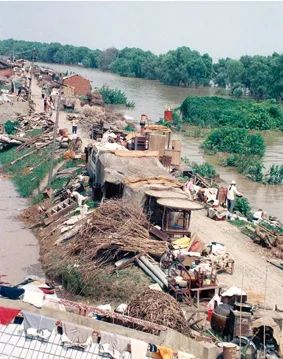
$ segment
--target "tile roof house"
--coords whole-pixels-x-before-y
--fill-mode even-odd
[[[63,78],[63,85],[66,86],[70,87],[74,89],[74,95],[77,96],[86,96],[87,93],[91,91],[91,85],[89,80],[85,78],[78,74],[73,74]]]

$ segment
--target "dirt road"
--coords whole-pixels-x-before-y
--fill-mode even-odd
[[[43,100],[41,96],[41,88],[37,85],[36,80],[37,79],[33,78],[31,88],[32,98],[35,104],[35,108],[36,112],[43,112],[44,110],[43,104]],[[68,129],[71,134],[71,129],[72,125],[70,121],[67,120],[67,113],[63,111],[59,111],[59,128],[66,128]],[[77,135],[81,138],[83,142],[83,146],[87,146],[87,145],[90,141],[90,140],[85,130],[78,123],[78,131]],[[53,110],[52,117],[55,122],[55,120],[56,112],[54,111]]]

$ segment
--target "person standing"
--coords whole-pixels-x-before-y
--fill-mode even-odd
[[[231,183],[228,189],[227,196],[227,207],[230,215],[231,213],[232,215],[235,203],[235,196],[240,196],[241,198],[242,194],[237,190],[236,186],[236,182],[235,181],[231,181]]]
[[[72,134],[77,134],[77,133],[78,120],[77,119],[73,119],[72,122]]]
[[[145,128],[147,124],[148,126],[148,116],[144,114],[141,115],[140,124],[140,132],[143,137],[145,133]]]
[[[43,101],[44,103],[44,112],[47,112],[48,110],[48,100],[47,96],[45,96]]]

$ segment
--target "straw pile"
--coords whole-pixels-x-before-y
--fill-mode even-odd
[[[176,300],[171,296],[163,292],[149,289],[142,293],[139,293],[129,304],[127,308],[127,314],[132,317],[142,319],[150,322],[168,327],[184,334],[189,334],[189,328],[183,313],[180,306]]]
[[[66,256],[77,256],[84,265],[88,263],[92,269],[96,268],[106,263],[112,262],[129,252],[135,254],[140,253],[145,254],[147,253],[159,258],[166,250],[166,243],[159,241],[150,239],[148,229],[149,224],[145,216],[136,204],[123,201],[124,200],[111,200],[106,202],[94,211],[81,224],[81,228],[74,241],[70,241],[66,249]]]

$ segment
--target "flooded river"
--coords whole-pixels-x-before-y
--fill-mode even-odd
[[[118,88],[124,91],[127,95],[128,99],[134,101],[136,105],[134,109],[126,109],[121,106],[120,111],[139,120],[140,114],[145,113],[149,115],[152,120],[157,120],[163,116],[163,112],[166,106],[174,107],[178,105],[188,96],[196,96],[213,95],[216,89],[210,88],[182,88],[163,85],[157,81],[121,77],[117,75],[96,70],[64,65],[60,65],[50,64],[49,67],[62,72],[71,71],[79,73],[92,81],[92,87],[100,87],[106,84],[113,88]],[[255,183],[247,179],[232,169],[217,166],[217,170],[224,181],[228,183],[234,178],[237,182],[238,187],[250,201],[255,208],[263,208],[271,214],[277,216],[283,221],[283,188],[278,186],[267,186]],[[264,159],[264,163],[267,169],[272,163],[283,164],[283,135],[276,135],[267,139],[267,147]],[[182,155],[187,157],[192,161],[204,161],[204,157],[202,151],[198,148],[201,140],[189,139],[185,137],[181,137],[183,145],[183,151]],[[205,160],[214,163],[213,158],[207,157]]]
[[[30,230],[26,229],[22,223],[16,217],[23,208],[27,207],[27,202],[18,195],[11,181],[5,178],[0,176],[0,258],[0,275],[8,275],[1,280],[15,284],[20,283],[27,275],[42,275],[41,267],[39,263],[39,248],[37,240]]]

